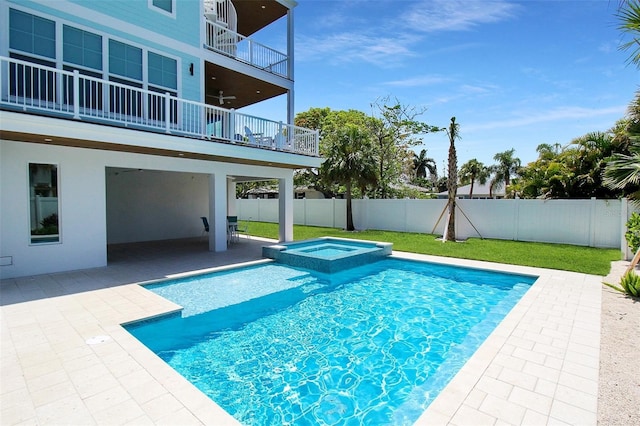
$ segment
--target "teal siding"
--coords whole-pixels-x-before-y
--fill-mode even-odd
[[[175,0],[175,18],[168,16],[159,9],[154,7],[149,7],[148,0],[117,0],[101,1],[79,0],[68,0],[71,2],[115,18],[120,19],[145,29],[159,33],[179,42],[195,46],[200,46],[199,23],[201,19],[200,14],[200,2],[196,0]]]
[[[8,6],[17,5],[30,9],[29,13],[44,14],[46,19],[57,21],[63,20],[65,25],[78,25],[80,29],[90,31],[107,39],[113,38],[116,42],[125,43],[144,49],[143,55],[148,56],[148,52],[178,59],[178,75],[180,79],[177,83],[180,98],[201,101],[200,87],[202,79],[199,52],[201,48],[200,35],[200,2],[192,0],[177,0],[175,19],[149,7],[148,0],[115,0],[103,1],[69,0],[69,2],[128,23],[157,34],[156,38],[147,32],[133,33],[98,15],[92,18],[91,14],[74,15],[73,11],[59,10],[49,7],[48,2],[38,3],[27,0],[8,0]],[[193,62],[194,75],[190,75],[190,66]],[[173,39],[170,43],[165,42],[167,38]],[[108,56],[110,52],[106,51],[103,55]],[[57,40],[58,44],[63,40]]]

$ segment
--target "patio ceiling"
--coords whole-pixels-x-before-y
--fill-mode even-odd
[[[207,61],[205,64],[205,80],[206,103],[230,109],[232,108],[237,109],[263,101],[287,93],[286,89],[275,85],[212,63]],[[226,99],[221,106],[219,102],[219,93],[222,89],[224,96],[235,96],[235,99]]]

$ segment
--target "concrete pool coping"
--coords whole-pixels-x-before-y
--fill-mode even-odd
[[[130,269],[99,269],[2,281],[1,362],[1,424],[37,423],[128,424],[239,424],[235,420],[124,330],[120,324],[174,310],[178,307],[134,283],[143,281],[139,263]],[[600,329],[601,277],[569,272],[394,252],[397,257],[539,276],[538,280],[415,424],[597,424],[597,412]],[[113,279],[133,283],[86,290],[82,280],[109,282]],[[47,296],[45,290],[56,286],[70,289]],[[29,292],[45,293],[40,297],[29,297]],[[235,263],[231,254],[226,263]]]

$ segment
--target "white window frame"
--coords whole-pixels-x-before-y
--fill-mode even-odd
[[[176,19],[176,0],[171,0],[172,5],[171,12],[167,12],[167,11],[153,4],[153,0],[148,0],[148,5],[149,9],[162,14],[173,19]]]

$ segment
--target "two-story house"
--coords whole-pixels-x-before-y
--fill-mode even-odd
[[[202,235],[201,215],[209,218],[209,250],[227,250],[227,216],[235,213],[235,184],[241,181],[275,179],[279,182],[279,220],[281,241],[293,239],[293,170],[320,166],[317,132],[292,125],[294,112],[293,33],[293,0],[140,0],[136,1],[42,0],[0,0],[0,277],[6,278],[107,265],[107,244],[186,238]],[[281,120],[256,117],[243,112],[243,108],[276,97],[286,97],[287,111],[278,111]],[[281,31],[282,46],[268,46],[257,41],[260,33]]]

